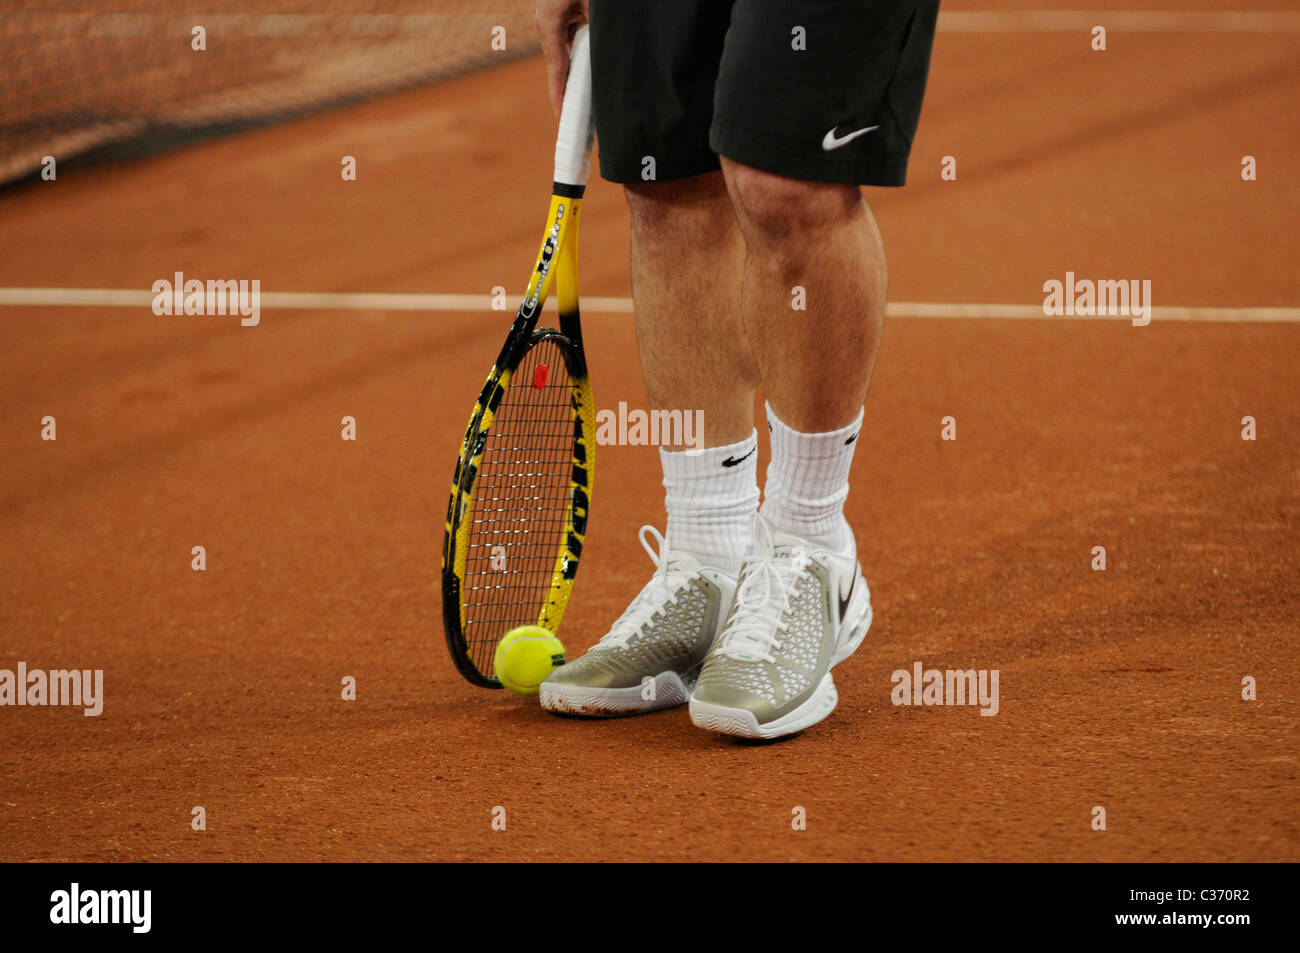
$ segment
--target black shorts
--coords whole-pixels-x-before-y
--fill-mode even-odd
[[[805,180],[885,186],[904,185],[907,161],[923,98],[939,0],[590,0],[594,103],[602,177],[620,184],[680,178],[720,169],[719,155],[763,170]]]

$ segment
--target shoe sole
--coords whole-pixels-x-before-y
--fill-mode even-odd
[[[644,683],[632,687],[612,689],[562,683],[543,682],[539,691],[541,707],[554,713],[601,717],[621,717],[648,713],[682,705],[690,699],[690,691],[677,673],[669,671],[655,676],[653,699],[647,700],[644,696]]]
[[[838,703],[838,693],[829,669],[810,697],[790,712],[767,723],[759,723],[753,712],[747,709],[723,706],[691,699],[689,705],[691,721],[699,728],[739,737],[768,740],[802,731],[823,720],[833,712]],[[830,663],[831,668],[850,656],[864,640],[873,619],[873,611],[868,601],[863,617],[850,625],[848,639],[838,640],[839,645]]]
[[[824,719],[834,711],[838,701],[838,694],[829,671],[808,699],[786,715],[765,724],[760,724],[753,712],[747,709],[722,706],[691,699],[689,710],[692,722],[698,727],[733,736],[755,739],[772,739],[802,731]]]

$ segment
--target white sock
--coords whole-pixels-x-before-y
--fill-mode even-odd
[[[843,506],[849,490],[848,477],[863,418],[861,410],[852,424],[838,430],[822,433],[805,433],[794,430],[782,422],[768,402],[766,406],[772,454],[767,474],[762,513],[771,526],[778,530],[807,540],[816,547],[839,553],[850,552],[854,547],[853,533],[843,514]]]
[[[733,574],[738,571],[749,540],[751,518],[757,509],[759,496],[756,474],[757,434],[754,430],[747,438],[734,444],[697,451],[660,451],[666,494],[667,524],[666,539],[671,550],[684,550],[706,564]]]

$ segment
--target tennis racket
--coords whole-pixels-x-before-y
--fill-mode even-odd
[[[501,688],[493,668],[498,640],[514,626],[536,624],[556,633],[571,596],[586,533],[594,472],[595,416],[579,320],[577,254],[580,212],[594,136],[591,112],[591,73],[587,26],[576,31],[557,138],[552,193],[545,232],[524,296],[504,344],[471,413],[455,469],[446,520],[442,570],[443,618],[447,645],[460,674],[478,686]],[[536,326],[552,286],[558,303],[559,329]]]

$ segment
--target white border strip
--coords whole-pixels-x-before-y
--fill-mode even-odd
[[[386,312],[492,311],[492,296],[481,294],[415,294],[327,292],[261,292],[260,308],[283,310],[354,310]],[[129,289],[51,288],[0,287],[0,306],[51,307],[117,307],[150,309],[156,296],[152,291]],[[887,305],[887,316],[899,318],[1094,320],[1131,321],[1128,316],[1047,316],[1040,305],[1007,304],[894,302]],[[1300,322],[1300,307],[1157,307],[1153,309],[1153,320],[1188,322],[1277,323]],[[632,314],[631,298],[586,296],[580,300],[585,314]],[[511,314],[518,307],[519,297],[508,298],[507,307]],[[547,308],[555,309],[553,300]]]

